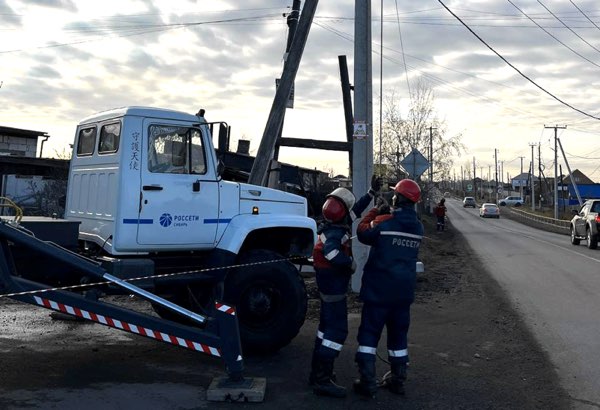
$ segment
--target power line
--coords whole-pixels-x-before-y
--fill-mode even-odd
[[[473,93],[465,89],[459,87],[453,86],[450,82],[428,73],[408,64],[407,65],[410,69],[415,70],[435,84],[450,88],[469,96],[479,100],[484,100],[484,102],[497,105],[506,110],[537,120],[539,117],[535,114],[520,110],[507,106],[501,102],[488,97]],[[503,84],[478,77],[474,75],[421,59],[406,53],[409,57],[425,63],[431,65],[438,67],[483,81],[504,87],[517,90],[516,88]],[[352,35],[345,33],[330,26],[313,21],[314,24],[350,42],[354,41]],[[398,65],[403,64],[388,56],[383,56],[386,60]],[[388,50],[398,53],[400,52],[389,47],[383,47]]]
[[[237,22],[255,21],[267,19],[279,18],[279,14],[269,14],[269,15],[223,19],[199,22],[163,24],[148,25],[128,26],[123,30],[124,34],[104,36],[90,39],[80,40],[69,42],[50,44],[34,47],[0,51],[0,54],[4,54],[20,52],[31,49],[41,49],[52,48],[75,45],[91,42],[106,40],[108,38],[122,38],[160,32],[196,26],[214,24],[223,24]]]
[[[437,1],[442,4],[447,11],[451,14],[466,28],[481,42],[489,49],[524,78],[545,93],[557,101],[566,106],[584,115],[597,120],[600,120],[600,118],[579,109],[569,104],[548,91],[526,75],[522,72],[494,49],[488,44],[454,13],[440,0]]]
[[[542,3],[540,0],[537,0],[540,5],[541,5],[566,28],[570,31],[576,36],[580,39],[586,44],[595,50],[595,51],[600,52],[600,50],[591,44],[586,40],[582,37],[565,23]]]
[[[404,65],[406,79],[409,96],[412,100],[412,94],[410,86],[408,71],[406,63],[405,55],[404,50],[403,39],[402,35],[401,30],[397,0],[395,0],[395,6],[397,19],[397,23],[400,42],[402,54],[402,58]]]
[[[581,14],[593,25],[600,30],[600,27],[592,20],[588,17],[586,13],[579,8],[572,0],[570,0],[570,1]]]
[[[562,45],[576,55],[592,64],[600,69],[600,65],[591,60],[579,53],[575,50],[563,42],[539,24],[532,18],[510,0],[506,0],[518,10],[532,22],[543,31],[557,42]]]

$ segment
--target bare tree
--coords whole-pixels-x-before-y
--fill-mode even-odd
[[[401,175],[401,168],[399,162],[414,148],[418,149],[425,157],[429,158],[430,134],[430,127],[432,127],[433,165],[433,180],[437,181],[450,179],[450,174],[453,164],[452,156],[461,154],[465,149],[461,141],[462,135],[458,134],[454,136],[448,137],[445,121],[439,119],[434,109],[435,96],[430,86],[421,81],[417,85],[413,92],[412,98],[406,118],[402,118],[399,101],[394,91],[384,99],[382,148],[381,153],[381,162],[388,164],[392,174],[387,176],[395,178]],[[379,153],[376,153],[376,161],[379,162]],[[427,171],[424,176],[428,177]]]

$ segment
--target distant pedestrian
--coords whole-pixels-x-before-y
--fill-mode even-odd
[[[423,232],[423,226],[417,216],[414,205],[421,199],[421,191],[417,183],[409,179],[405,179],[398,182],[395,187],[391,215],[385,203],[379,208],[374,208],[367,213],[357,228],[357,236],[360,242],[371,246],[367,262],[363,270],[362,283],[360,294],[363,303],[360,326],[358,333],[358,348],[355,359],[359,369],[360,378],[354,384],[354,390],[359,394],[370,397],[376,393],[377,385],[375,366],[377,347],[384,325],[387,329],[387,342],[388,354],[391,370],[384,378],[382,385],[397,394],[404,394],[404,383],[407,373],[408,354],[407,347],[407,336],[410,320],[410,307],[414,299],[416,279],[416,263]]]
[[[359,217],[379,191],[382,185],[382,178],[372,177],[371,190],[355,203],[355,196],[346,188],[337,188],[328,195],[322,209],[324,221],[318,228],[318,240],[313,251],[313,261],[321,302],[320,321],[313,353],[309,381],[315,394],[341,398],[346,396],[346,389],[336,384],[333,370],[334,362],[341,350],[348,334],[346,296],[350,279],[356,267],[351,248],[352,221]]]
[[[444,231],[445,225],[445,221],[447,209],[445,205],[445,198],[442,198],[436,206],[434,210],[435,215],[437,219],[437,223],[436,228],[437,231]]]

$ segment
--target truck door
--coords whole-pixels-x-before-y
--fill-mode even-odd
[[[145,119],[144,124],[144,146],[142,150],[141,185],[137,240],[138,244],[155,245],[165,245],[164,249],[169,249],[169,245],[199,245],[199,247],[212,247],[216,237],[219,209],[219,189],[214,167],[208,167],[204,136],[199,128],[175,121]]]

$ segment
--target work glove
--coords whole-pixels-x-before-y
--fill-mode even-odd
[[[371,187],[369,190],[369,195],[370,193],[373,197],[374,196],[378,195],[383,185],[383,179],[377,175],[373,175],[371,179]]]
[[[387,202],[383,197],[379,197],[376,202],[376,206],[378,209],[378,214],[381,215],[389,214],[391,210],[390,206]]]

